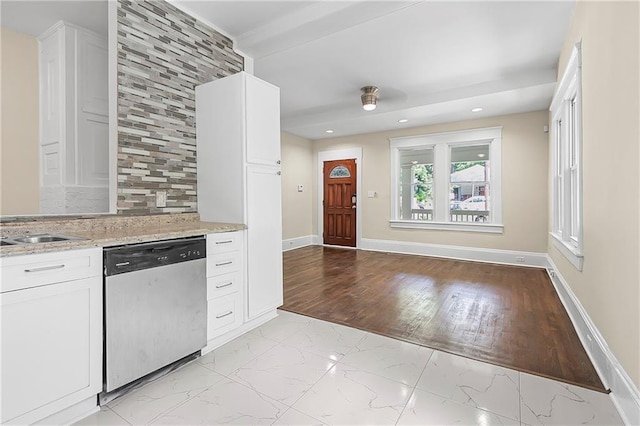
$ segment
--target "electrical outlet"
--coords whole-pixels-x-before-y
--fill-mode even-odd
[[[157,191],[156,194],[156,207],[166,207],[167,198],[167,194],[166,191]]]
[[[515,259],[517,263],[523,263],[525,262],[525,258],[520,256],[517,256]]]

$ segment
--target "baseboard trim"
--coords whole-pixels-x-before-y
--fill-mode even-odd
[[[530,252],[456,246],[409,242],[373,239],[367,239],[363,238],[359,248],[365,250],[417,255],[482,262],[532,267],[547,268],[547,253]],[[522,261],[517,261],[517,258],[522,258]]]
[[[548,255],[548,272],[552,282],[569,316],[586,351],[605,386],[611,390],[611,398],[626,425],[640,425],[640,392],[613,353],[582,305],[558,270],[552,259]]]
[[[316,244],[315,240],[316,236],[312,235],[305,236],[288,239],[282,239],[282,248],[283,252],[291,250]]]

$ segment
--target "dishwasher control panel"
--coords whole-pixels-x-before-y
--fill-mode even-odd
[[[128,245],[106,248],[104,250],[104,258],[105,276],[109,276],[157,267],[194,260],[206,258],[206,241],[204,237],[196,237],[194,238],[189,238]]]

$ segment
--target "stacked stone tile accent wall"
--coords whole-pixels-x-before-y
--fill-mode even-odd
[[[118,212],[124,214],[136,213],[197,212],[196,184],[195,95],[195,86],[239,72],[243,69],[243,58],[233,51],[232,41],[163,0],[118,0]],[[156,208],[156,191],[167,191],[167,208]]]

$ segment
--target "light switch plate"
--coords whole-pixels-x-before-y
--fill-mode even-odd
[[[156,207],[166,207],[167,198],[167,194],[166,191],[157,191],[156,194]]]
[[[375,198],[377,196],[377,192],[375,191],[371,191],[371,190],[367,192],[368,199],[369,198]]]

